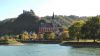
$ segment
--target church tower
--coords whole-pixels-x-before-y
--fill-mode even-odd
[[[55,17],[54,13],[53,11],[52,19],[56,18]]]
[[[51,22],[53,26],[54,30],[54,32],[58,33],[57,32],[59,31],[56,20],[54,13],[54,11],[52,17]]]

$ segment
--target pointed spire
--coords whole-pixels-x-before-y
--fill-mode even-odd
[[[53,11],[52,19],[54,19],[54,15],[55,16]]]

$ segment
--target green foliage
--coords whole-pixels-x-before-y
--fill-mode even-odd
[[[78,41],[81,34],[80,32],[81,28],[85,23],[83,20],[81,20],[76,22],[71,26],[69,28],[69,33],[70,37],[75,39],[75,37]]]
[[[5,42],[5,43],[12,44],[18,43],[19,42],[14,39],[7,39]]]
[[[36,38],[37,40],[37,35],[38,34],[34,33],[31,35],[31,39],[35,40]]]
[[[56,39],[56,36],[54,32],[51,32],[49,35],[49,39],[53,40]]]
[[[67,40],[69,37],[68,31],[63,31],[61,35],[61,39],[63,40]]]
[[[44,37],[45,40],[48,40],[49,36],[49,33],[45,33],[43,37]]]
[[[48,32],[50,33],[45,33],[44,35],[44,39],[47,40],[52,40],[56,39],[56,34],[53,32]]]
[[[3,34],[0,34],[0,35],[9,34],[19,34],[24,31],[25,31],[25,30],[29,32],[34,31],[35,31],[37,27],[36,26],[39,20],[39,16],[38,18],[32,10],[30,11],[23,11],[23,13],[21,14],[16,18],[7,19],[1,22],[0,25],[0,32]]]
[[[22,33],[22,40],[28,40],[29,39],[29,35],[27,31],[26,31]]]
[[[85,25],[82,26],[81,34],[82,33],[83,34],[83,38],[89,37],[88,38],[94,39],[94,41],[95,43],[95,39],[98,38],[99,38],[100,34],[100,16],[95,16],[97,17],[92,17],[87,21]]]
[[[44,35],[42,34],[38,34],[37,36],[39,40],[43,40],[44,39]]]
[[[81,19],[84,20],[87,18],[82,19],[84,18],[82,16],[80,19],[80,17],[73,15],[67,16],[59,15],[55,15],[54,19],[53,19],[56,23],[58,26],[63,27],[68,27],[74,23],[72,22],[74,22]],[[46,21],[48,23],[50,23],[52,18],[52,16],[46,16],[41,18]]]

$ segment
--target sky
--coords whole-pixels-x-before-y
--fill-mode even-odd
[[[93,16],[100,15],[100,0],[0,0],[0,20],[3,20],[9,18],[18,17],[18,15],[19,15],[24,11],[22,10],[27,10],[27,11],[31,9],[35,12],[36,15],[40,17],[49,15],[50,17],[53,13],[53,12],[57,15],[70,15],[85,16]]]

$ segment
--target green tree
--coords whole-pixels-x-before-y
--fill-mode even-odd
[[[61,37],[62,40],[67,40],[69,37],[68,31],[63,31],[61,35],[62,39]]]
[[[49,36],[49,33],[44,33],[43,38],[44,36],[44,40],[48,40]]]
[[[52,40],[56,39],[56,36],[54,32],[51,32],[49,35],[49,39]]]
[[[29,35],[27,31],[26,31],[22,33],[20,39],[24,40],[28,40],[29,39]]]
[[[77,39],[78,42],[79,40],[80,35],[81,37],[80,29],[81,31],[81,27],[86,23],[82,20],[76,22],[71,26],[69,28],[69,36],[72,38]]]
[[[100,17],[98,16],[94,17],[92,17],[85,23],[87,24],[84,24],[81,30],[81,33],[84,35],[83,38],[89,38],[94,40],[95,43],[95,39],[99,37],[100,31]]]
[[[38,39],[39,40],[43,40],[43,34],[39,34],[37,35]]]
[[[53,32],[47,32],[42,36],[44,36],[44,40],[52,40],[56,39],[56,34]]]
[[[34,33],[31,35],[31,39],[34,40],[38,39],[37,36],[37,35],[38,34]]]

